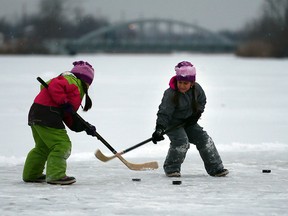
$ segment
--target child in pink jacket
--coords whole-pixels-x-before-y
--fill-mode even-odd
[[[66,161],[71,153],[71,143],[64,125],[76,132],[85,131],[88,135],[95,136],[96,129],[93,125],[85,124],[76,117],[75,113],[81,105],[82,98],[86,95],[85,102],[84,111],[88,111],[92,106],[92,102],[88,94],[88,89],[94,78],[94,69],[88,62],[80,61],[73,62],[74,66],[70,72],[65,72],[47,82],[48,88],[41,86],[41,90],[35,98],[28,115],[28,123],[32,130],[33,137],[35,142],[35,147],[28,153],[25,163],[23,173],[23,180],[26,182],[46,182],[50,184],[55,184],[66,185],[76,182],[75,178],[66,175]],[[46,163],[46,174],[44,174],[45,165]]]

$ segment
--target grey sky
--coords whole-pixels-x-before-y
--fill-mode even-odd
[[[169,18],[199,25],[213,31],[217,31],[226,29],[231,30],[236,30],[243,27],[248,22],[260,16],[262,4],[266,0],[66,0],[67,10],[73,12],[73,8],[77,6],[82,8],[84,13],[105,17],[112,23],[116,22],[125,21],[142,18]],[[21,18],[23,12],[29,14],[37,11],[40,0],[0,0],[0,18],[5,17],[9,19]]]

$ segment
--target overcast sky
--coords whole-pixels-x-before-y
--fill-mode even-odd
[[[142,18],[169,18],[194,24],[198,24],[200,26],[214,31],[225,30],[237,30],[242,27],[248,22],[260,16],[263,3],[266,0],[66,0],[67,10],[73,12],[73,8],[77,6],[83,8],[84,14],[92,14],[106,18],[112,23],[116,22],[125,21]],[[6,17],[8,21],[11,19],[20,18],[24,12],[28,14],[37,12],[40,0],[0,0],[0,17]]]

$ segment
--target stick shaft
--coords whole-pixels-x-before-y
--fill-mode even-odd
[[[48,85],[42,78],[38,77],[37,76],[37,80],[46,88],[50,87]]]
[[[152,141],[152,137],[150,138],[145,140],[139,143],[124,150],[120,152],[118,152],[115,156],[115,152],[113,156],[107,156],[102,153],[99,149],[95,152],[95,156],[100,160],[104,162],[106,162],[115,158],[117,154],[118,155],[122,155],[126,153],[143,145],[151,141]],[[186,122],[182,122],[182,123],[177,124],[167,129],[163,134],[163,135],[179,127],[184,126]]]
[[[120,152],[121,155],[126,153],[143,145],[153,140],[151,139],[153,138],[149,138],[149,139],[143,141],[139,143],[124,150]]]
[[[117,153],[120,153],[121,155],[126,153],[143,145],[150,142],[151,140],[152,142],[152,138],[153,137],[149,138],[139,143],[124,150],[120,152]],[[171,127],[164,131],[163,135],[164,135],[173,130],[179,127],[184,126],[184,124],[187,122],[182,122],[180,123],[175,125]]]

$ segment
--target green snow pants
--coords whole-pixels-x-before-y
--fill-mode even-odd
[[[35,142],[35,146],[28,154],[25,163],[23,173],[23,181],[32,181],[36,179],[42,175],[44,170],[46,161],[47,161],[46,168],[46,181],[57,180],[62,178],[66,176],[66,169],[67,165],[66,161],[71,153],[71,142],[68,136],[66,129],[57,129],[49,127],[37,125],[33,125],[31,126],[33,137]]]

